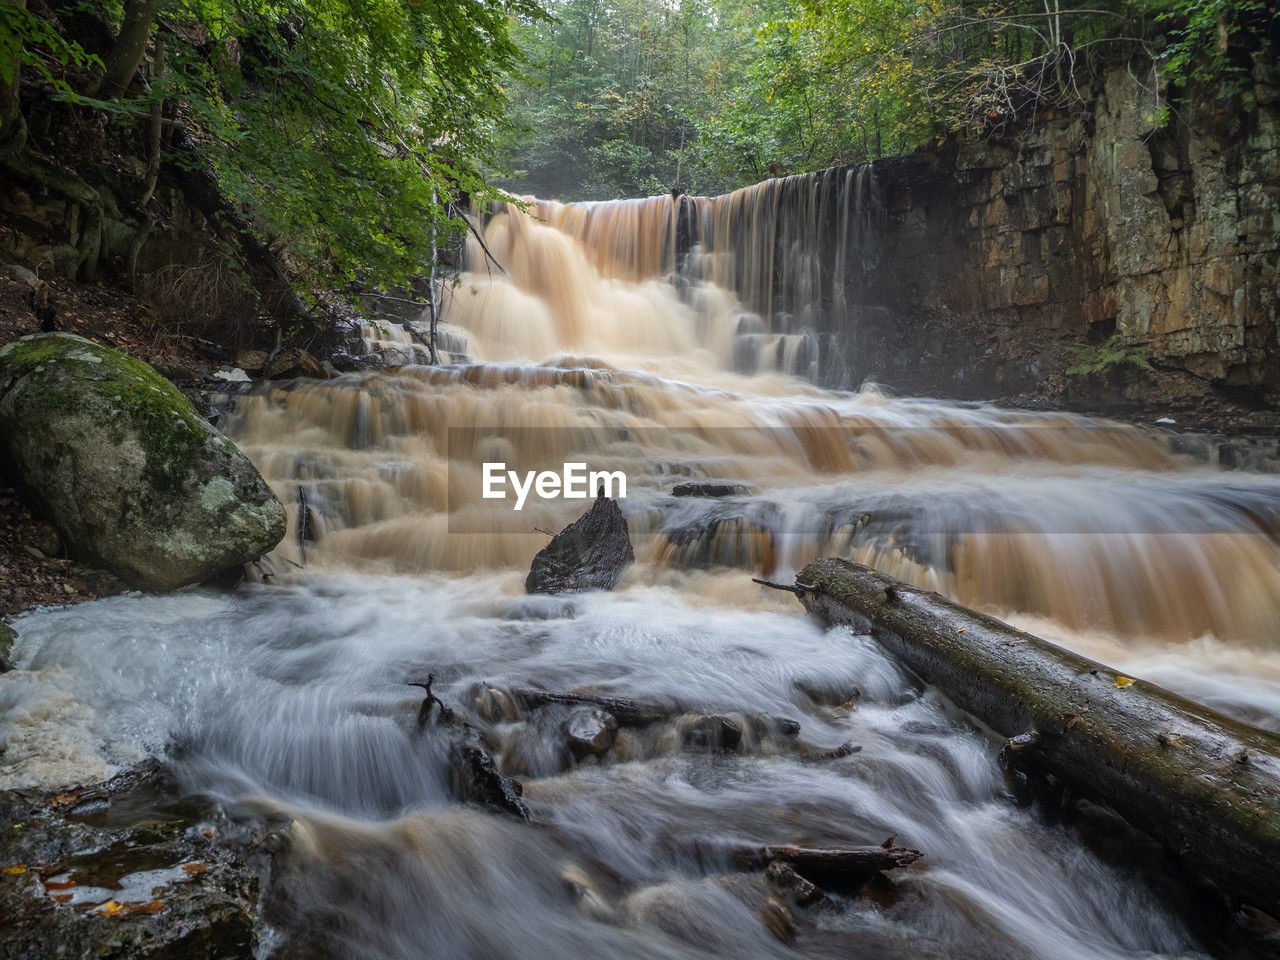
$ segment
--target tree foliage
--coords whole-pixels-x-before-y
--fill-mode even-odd
[[[496,194],[479,172],[491,160],[495,131],[505,120],[505,87],[521,68],[522,56],[511,35],[512,25],[544,16],[534,0],[128,0],[56,7],[51,21],[20,10],[5,12],[6,22],[23,18],[21,31],[6,31],[5,40],[19,55],[2,59],[13,69],[57,57],[80,71],[70,83],[61,74],[46,92],[85,110],[105,112],[123,124],[136,122],[163,104],[165,116],[183,123],[195,139],[196,151],[165,138],[170,161],[210,167],[224,193],[315,287],[359,282],[383,287],[421,271],[446,231],[460,228],[453,203]],[[63,25],[87,13],[114,27],[115,41],[104,58],[91,57]],[[113,65],[123,64],[124,83],[113,84]],[[128,80],[140,62],[146,82]],[[141,36],[142,48],[121,52]]]
[[[686,0],[559,0],[549,8],[556,21],[533,25],[518,33],[543,83],[521,85],[516,92],[523,129],[503,141],[506,154],[534,191],[563,197],[606,197],[680,189],[714,193],[773,175],[902,153],[956,129],[987,136],[1047,105],[1067,106],[1089,96],[1086,78],[1097,63],[1129,60],[1142,73],[1161,112],[1167,96],[1196,87],[1198,95],[1239,95],[1249,110],[1252,63],[1271,59],[1276,46],[1276,0],[1105,0],[1067,7],[1053,0]]]

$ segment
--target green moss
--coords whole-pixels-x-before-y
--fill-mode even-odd
[[[6,623],[0,622],[0,658],[7,659],[11,654],[13,642],[17,639],[18,634]]]
[[[145,363],[119,351],[93,343],[73,334],[53,333],[23,337],[0,350],[0,372],[16,383],[19,378],[49,376],[64,381],[57,390],[49,390],[48,401],[52,409],[82,410],[89,393],[111,396],[130,414],[146,456],[146,478],[163,494],[199,460],[207,456],[207,433],[193,405],[176,387]]]

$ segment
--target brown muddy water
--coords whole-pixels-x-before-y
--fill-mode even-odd
[[[826,280],[749,243],[764,200],[750,194],[701,202],[693,251],[675,271],[675,211],[670,198],[496,212],[484,231],[500,271],[473,248],[470,270],[447,292],[445,334],[457,362],[266,386],[241,397],[227,427],[290,507],[290,536],[259,569],[266,579],[227,595],[198,590],[166,597],[118,597],[22,617],[17,672],[0,689],[0,731],[9,745],[0,783],[55,785],[101,777],[150,753],[170,757],[189,788],[293,818],[290,848],[261,953],[286,955],[305,930],[309,951],[351,958],[653,957],[1152,958],[1218,953],[1180,903],[1146,882],[1126,856],[1106,857],[1041,806],[1015,805],[996,761],[997,741],[898,669],[869,638],[808,621],[791,598],[755,587],[751,575],[783,580],[814,556],[843,554],[998,615],[1107,663],[1273,730],[1279,729],[1280,479],[1191,464],[1154,431],[1083,418],[824,389],[805,379],[814,358],[804,334],[778,332],[763,282],[801,292]],[[530,598],[522,589],[531,556],[588,503],[533,498],[522,508],[482,496],[481,463],[500,461],[522,472],[577,462],[627,475],[626,513],[638,559],[614,593]],[[868,892],[845,891],[800,915],[795,939],[783,943],[760,918],[769,896],[759,876],[735,872],[726,851],[733,843],[878,844],[891,836],[925,857]],[[487,733],[500,767],[524,780],[530,825],[452,800],[444,741],[413,722],[421,695],[405,683],[433,672],[436,694]],[[574,761],[564,747],[562,712],[513,710],[501,692],[516,688],[590,692],[662,704],[674,719],[643,731],[621,730],[605,757]],[[729,717],[745,732],[732,752],[690,745],[684,731],[706,714]],[[726,497],[673,496],[674,486],[704,479],[731,485]],[[757,715],[798,721],[798,737],[781,736]],[[383,329],[369,338],[413,350],[404,331]]]

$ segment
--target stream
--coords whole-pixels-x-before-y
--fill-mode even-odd
[[[21,617],[14,673],[0,695],[1,786],[98,780],[151,754],[169,759],[186,788],[294,825],[264,927],[263,956],[378,958],[630,957],[1171,958],[1214,954],[1179,900],[1128,855],[1106,856],[1079,826],[1013,800],[996,758],[1000,741],[904,673],[870,638],[808,620],[791,597],[753,585],[752,575],[785,581],[810,558],[849,555],[1248,721],[1279,731],[1280,476],[1217,470],[1174,452],[1165,433],[1085,418],[823,388],[809,382],[804,335],[766,334],[740,285],[717,275],[713,241],[676,280],[669,276],[670,216],[658,200],[497,212],[484,233],[501,273],[472,244],[470,269],[449,293],[442,340],[453,362],[251,387],[223,423],[290,508],[291,531],[250,582],[227,594],[197,588],[166,597],[121,596]],[[521,511],[481,495],[481,463],[496,461],[525,472],[581,461],[628,476],[622,501],[638,560],[612,594],[525,595],[530,558],[589,502],[533,499]],[[788,942],[761,919],[771,897],[760,875],[733,870],[731,843],[874,844],[890,839],[924,853],[921,863],[805,910]],[[438,697],[483,732],[501,769],[523,782],[530,824],[454,800],[443,738],[414,722],[427,673]],[[575,761],[565,748],[563,708],[516,709],[508,692],[526,688],[631,698],[664,707],[672,719],[645,729],[621,729],[606,756]],[[743,734],[732,751],[700,744],[687,730],[705,716],[727,717]],[[370,346],[414,358],[419,348],[404,330],[369,329]],[[729,486],[728,496],[673,496],[675,485],[710,481]],[[798,736],[784,736],[770,717],[799,722]]]

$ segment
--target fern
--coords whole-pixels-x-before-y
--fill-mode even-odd
[[[1097,373],[1111,368],[1126,365],[1133,365],[1145,370],[1153,369],[1145,354],[1145,348],[1138,346],[1129,346],[1123,343],[1121,334],[1115,333],[1100,345],[1073,345],[1068,347],[1077,362],[1066,369],[1065,373],[1069,375],[1081,375]]]

